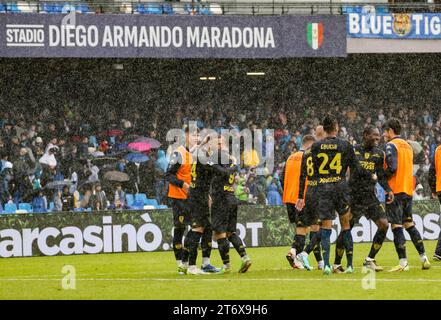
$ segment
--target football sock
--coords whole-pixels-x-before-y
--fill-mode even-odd
[[[419,232],[416,228],[415,226],[412,226],[406,229],[406,230],[409,234],[412,241],[419,254],[422,255],[425,253],[425,250],[423,241]]]
[[[297,253],[301,253],[302,252],[305,245],[305,241],[306,237],[307,236],[303,235],[296,234],[294,238],[294,241],[292,247],[295,248],[295,249]]]
[[[232,233],[228,238],[228,239],[233,245],[233,246],[237,252],[240,256],[240,257],[244,257],[246,255],[246,251],[243,243],[239,236],[235,233]]]
[[[202,257],[209,258],[210,258],[211,254],[212,246],[212,229],[210,228],[205,228],[201,238],[201,245],[202,253]]]
[[[380,229],[378,229],[374,236],[370,251],[368,257],[372,259],[374,259],[377,253],[378,253],[382,246],[386,236],[386,232],[384,230]]]
[[[321,246],[322,246],[324,262],[325,266],[331,267],[330,266],[330,238],[332,231],[331,229],[323,229],[322,227],[321,232]]]
[[[407,258],[406,253],[406,242],[404,234],[403,229],[402,227],[398,227],[392,230],[394,235],[394,243],[399,259],[405,259]]]
[[[316,239],[317,245],[314,247],[313,252],[317,262],[319,262],[323,260],[323,259],[321,251],[321,243],[320,245],[321,237],[321,233],[319,229],[319,231],[314,233],[316,233]]]
[[[309,254],[314,250],[318,243],[317,241],[318,239],[318,233],[314,231],[311,231],[309,234],[309,242],[307,246],[305,247],[304,251],[308,254]]]
[[[344,240],[343,235],[343,231],[341,231],[338,236],[336,242],[335,253],[335,257],[334,264],[336,265],[340,265],[344,254],[345,248]]]
[[[217,240],[219,252],[223,263],[225,265],[229,264],[230,260],[229,255],[229,242],[226,238],[222,238]]]
[[[183,237],[185,230],[185,228],[179,227],[175,227],[174,231],[173,240],[173,247],[175,258],[178,262],[178,260],[182,260],[183,251],[182,244]]]
[[[353,240],[351,231],[350,229],[348,230],[343,230],[342,233],[343,235],[344,247],[346,251],[347,265],[348,267],[352,267],[353,263]]]
[[[185,239],[184,247],[188,250],[188,259],[189,265],[196,265],[198,250],[199,243],[202,236],[202,233],[191,230],[187,234],[186,238]]]

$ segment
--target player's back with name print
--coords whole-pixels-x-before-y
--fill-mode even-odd
[[[327,138],[314,144],[311,149],[313,167],[309,169],[314,171],[313,175],[320,185],[332,184],[344,181],[346,172],[350,162],[351,157],[353,157],[353,149],[349,142],[339,138],[334,137],[332,138]]]

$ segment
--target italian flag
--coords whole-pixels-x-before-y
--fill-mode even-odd
[[[322,45],[323,39],[323,24],[321,23],[308,23],[307,28],[307,39],[308,43],[312,48],[312,49],[316,50]]]

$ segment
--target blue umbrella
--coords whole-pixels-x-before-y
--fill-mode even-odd
[[[140,153],[130,153],[125,156],[125,159],[130,162],[140,163],[145,162],[149,160],[149,157],[144,154]]]

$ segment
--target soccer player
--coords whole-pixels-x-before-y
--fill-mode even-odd
[[[387,181],[384,170],[385,158],[385,153],[378,148],[381,137],[379,130],[373,126],[367,126],[363,133],[363,143],[359,145],[355,146],[355,154],[362,168],[368,171],[373,175],[374,179],[370,176],[366,177],[360,176],[358,172],[351,173],[349,183],[351,199],[351,210],[352,216],[350,224],[352,228],[359,220],[363,216],[365,216],[373,221],[377,225],[378,229],[373,239],[373,242],[368,256],[364,261],[364,266],[378,272],[384,269],[376,264],[375,257],[384,242],[389,225],[384,207],[379,201],[375,193],[375,187],[377,180],[388,195],[388,202],[391,203],[394,199],[394,195]],[[343,273],[344,269],[341,265],[341,261],[345,250],[344,247],[343,233],[340,233],[336,242],[336,249],[335,260],[333,268],[333,273]]]
[[[191,170],[193,162],[193,157],[189,150],[195,147],[198,143],[199,135],[197,131],[191,133],[187,127],[185,131],[185,146],[180,146],[172,155],[165,177],[169,184],[168,196],[173,212],[174,233],[173,236],[173,248],[178,268],[178,274],[185,274],[187,268],[182,261],[187,259],[187,252],[183,249],[182,242],[186,229],[190,222],[190,217],[188,199],[188,192],[191,180]],[[212,237],[211,231],[208,227],[202,238],[201,245],[203,252],[203,268],[205,272],[217,272],[216,268],[210,264],[211,245]]]
[[[339,129],[335,116],[331,115],[327,115],[323,122],[323,127],[326,134],[326,138],[313,144],[311,148],[311,159],[306,165],[309,176],[313,176],[317,182],[315,198],[317,202],[316,210],[321,221],[321,244],[323,252],[324,264],[324,274],[327,275],[333,274],[330,263],[330,238],[332,231],[332,224],[336,212],[338,213],[342,227],[345,250],[352,253],[353,249],[353,243],[350,228],[349,188],[345,176],[348,168],[353,172],[360,168],[353,148],[348,141],[336,137]],[[299,197],[296,206],[298,210],[302,210],[305,204],[303,197],[303,190],[299,189]],[[349,267],[346,272],[353,272],[352,261],[348,262]]]
[[[252,263],[246,252],[245,246],[242,241],[236,233],[237,227],[237,221],[238,201],[234,193],[234,187],[235,179],[238,169],[235,158],[229,154],[229,148],[224,137],[220,135],[217,142],[218,153],[219,157],[218,162],[213,164],[212,196],[211,217],[212,226],[214,233],[224,265],[221,272],[226,273],[231,272],[231,268],[229,256],[229,245],[231,243],[241,258],[242,262],[238,273],[245,273],[250,267]]]
[[[441,146],[438,146],[435,151],[434,158],[431,164],[429,171],[429,183],[432,191],[432,195],[434,199],[438,198],[441,203]],[[441,231],[439,237],[434,255],[433,260],[437,261],[441,261]]]
[[[289,156],[281,175],[281,183],[283,186],[283,203],[286,203],[289,222],[296,225],[295,234],[291,248],[286,257],[292,268],[295,268],[311,270],[311,267],[307,258],[299,254],[303,251],[305,244],[306,236],[308,229],[315,221],[311,221],[312,214],[305,212],[313,206],[308,205],[302,211],[298,211],[295,206],[298,199],[301,175],[302,160],[306,150],[309,150],[315,140],[314,136],[310,135],[305,135],[302,140],[302,146],[300,151],[294,153]]]
[[[399,258],[399,265],[390,270],[392,272],[407,271],[409,268],[406,253],[406,241],[403,230],[403,226],[409,234],[411,239],[419,254],[423,270],[430,269],[430,263],[426,255],[422,238],[413,221],[412,212],[413,178],[413,151],[411,147],[405,140],[400,137],[401,131],[401,122],[397,119],[391,117],[383,126],[384,132],[384,136],[387,142],[386,147],[386,175],[390,186],[394,194],[394,201],[386,205],[386,212],[393,231],[395,248]]]

